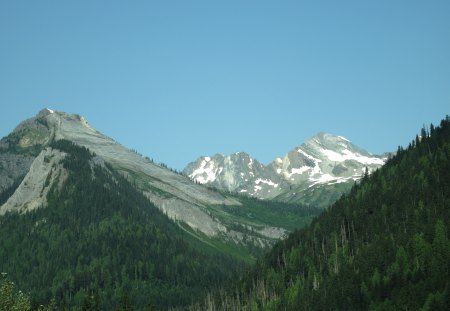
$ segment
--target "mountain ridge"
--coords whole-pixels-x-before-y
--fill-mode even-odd
[[[57,163],[65,156],[48,149],[52,141],[67,140],[88,149],[95,154],[93,161],[108,162],[142,192],[149,200],[175,222],[186,224],[195,236],[202,238],[203,234],[209,239],[216,239],[237,245],[250,244],[265,248],[286,235],[288,228],[269,225],[270,219],[263,217],[255,221],[244,215],[236,217],[233,209],[242,206],[241,199],[223,192],[214,190],[195,183],[187,177],[156,164],[132,150],[127,149],[111,138],[94,129],[85,118],[77,114],[70,115],[64,112],[56,111],[47,108],[42,110],[35,116],[22,122],[8,135],[0,140],[0,192],[18,184],[14,192],[0,208],[0,215],[10,211],[26,212],[46,205],[46,195],[56,180],[60,183],[65,174],[64,169]],[[232,208],[223,211],[227,206]]]
[[[323,132],[319,132],[292,150],[282,157],[277,157],[266,166],[245,152],[238,152],[227,156],[219,154],[212,156],[203,156],[188,164],[182,172],[198,183],[205,184],[222,190],[238,192],[263,199],[280,199],[284,201],[297,201],[299,192],[307,193],[317,189],[321,191],[337,191],[335,184],[343,183],[349,185],[358,180],[364,175],[366,167],[370,173],[382,166],[387,158],[386,154],[382,155],[374,155],[355,145],[349,140],[341,136],[334,135]],[[313,200],[301,203],[313,204],[318,203]],[[326,202],[323,207],[332,202]]]

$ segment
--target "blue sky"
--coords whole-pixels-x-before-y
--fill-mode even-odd
[[[437,123],[450,112],[450,1],[344,1],[46,1],[19,1],[0,1],[0,136],[5,136],[21,121],[32,116],[45,107],[85,116],[92,126],[123,144],[174,168],[181,169],[197,156],[245,151],[264,163],[284,154],[317,132],[324,131],[344,136],[373,153],[396,150],[398,145],[406,145],[424,124]]]

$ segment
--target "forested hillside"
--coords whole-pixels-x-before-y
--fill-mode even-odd
[[[203,304],[196,305],[191,309],[218,310],[448,310],[450,306],[450,245],[449,241],[450,217],[450,120],[448,116],[438,127],[430,126],[429,130],[424,128],[419,136],[405,149],[399,147],[397,154],[383,167],[354,186],[349,194],[344,196],[311,223],[307,228],[294,232],[285,240],[278,243],[242,280],[209,295]]]
[[[48,206],[24,214],[8,213],[0,218],[0,270],[24,292],[31,297],[31,306],[35,309],[42,303],[47,304],[54,297],[58,309],[111,310],[122,305],[139,309],[154,307],[161,309],[188,304],[196,297],[201,297],[205,291],[228,279],[243,267],[243,263],[216,249],[194,240],[154,206],[122,176],[109,165],[93,155],[85,148],[79,147],[68,141],[59,141],[51,144],[52,148],[68,153],[62,164],[68,173],[61,189],[56,182],[47,196]],[[9,282],[5,280],[3,288],[7,291]]]
[[[450,303],[450,243],[448,238],[450,225],[450,118],[446,117],[438,127],[424,128],[406,149],[401,148],[382,168],[353,186],[352,190],[312,221],[308,227],[294,232],[286,240],[281,241],[250,270],[242,275],[247,266],[235,248],[228,248],[211,240],[201,241],[170,220],[124,177],[105,161],[85,148],[64,140],[51,143],[49,147],[67,153],[61,164],[67,173],[57,177],[46,197],[48,206],[22,214],[8,213],[0,218],[0,271],[8,274],[2,276],[0,287],[1,307],[20,310],[38,309],[40,304],[45,304],[47,310],[152,310],[183,309],[190,303],[192,310],[448,310]],[[283,204],[272,210],[273,203],[241,198],[244,206],[215,206],[210,214],[232,224],[235,217],[243,223],[281,225],[287,228],[296,228],[293,216],[303,217],[304,224],[317,211],[313,208],[298,211],[292,206]],[[1,198],[3,202],[18,185],[14,183]]]
[[[87,148],[96,155],[96,163],[107,162],[151,202],[181,226],[187,234],[221,249],[230,248],[227,252],[231,252],[245,260],[252,261],[260,254],[262,249],[267,249],[289,232],[310,222],[312,218],[321,211],[314,206],[287,205],[275,202],[252,200],[211,189],[195,183],[185,176],[176,173],[165,165],[155,163],[135,150],[128,149],[109,137],[94,129],[83,116],[44,109],[35,116],[22,122],[8,135],[0,140],[0,216],[9,211],[25,212],[47,205],[47,195],[61,167],[60,162],[61,152],[48,148],[55,140],[65,139],[77,145]],[[66,174],[61,174],[63,180]]]

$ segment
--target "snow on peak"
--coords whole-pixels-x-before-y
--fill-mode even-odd
[[[317,178],[309,178],[312,183],[308,188],[310,188],[318,184],[335,184],[347,182],[351,181],[355,181],[359,180],[361,176],[356,175],[348,177],[336,177],[332,176],[329,174],[325,174]]]
[[[190,174],[189,177],[194,180],[202,184],[213,182],[217,179],[217,176],[221,173],[222,169],[223,168],[216,167],[214,162],[213,160],[212,162],[210,157],[204,157],[199,167]]]
[[[345,137],[322,132],[314,136],[282,157],[276,157],[272,163],[267,166],[260,163],[244,152],[237,152],[223,158],[209,157],[203,157],[198,160],[188,173],[192,180],[205,184],[211,183],[216,186],[230,191],[234,190],[261,198],[267,198],[292,189],[290,185],[309,186],[320,184],[333,184],[350,182],[361,179],[362,171],[367,166],[371,171],[384,164],[385,159],[373,155],[354,145]]]
[[[300,148],[296,151],[299,151],[297,152],[303,155],[307,158],[315,162],[318,161],[320,162],[321,161],[317,159],[307,153]]]
[[[264,179],[258,178],[255,182],[258,186],[261,183],[268,184],[266,185],[272,186],[276,188],[278,187],[278,184],[277,184],[272,181],[268,179]]]
[[[38,114],[37,115],[38,119],[40,117],[44,117],[46,116],[54,113],[54,111],[48,108],[43,108],[45,109],[40,110]]]
[[[249,169],[253,169],[253,159],[251,158],[250,157],[248,165]]]
[[[347,142],[349,142],[351,141],[346,138],[342,136],[336,136],[339,138]]]
[[[358,153],[353,152],[347,149],[342,150],[341,154],[335,151],[322,148],[321,147],[320,152],[323,154],[328,157],[329,160],[335,162],[343,162],[347,160],[354,160],[365,165],[383,165],[384,161],[381,159],[373,157],[370,157],[364,156]]]
[[[304,167],[296,168],[292,168],[290,173],[286,172],[285,175],[288,179],[289,178],[293,175],[298,174],[300,175],[307,171],[315,169],[313,167],[307,166],[302,166]]]

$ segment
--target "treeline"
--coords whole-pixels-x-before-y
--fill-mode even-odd
[[[243,263],[212,248],[191,242],[185,233],[108,164],[97,165],[88,149],[77,146],[67,140],[52,142],[51,147],[68,153],[62,164],[68,173],[62,186],[56,181],[47,195],[48,206],[25,214],[9,213],[0,218],[0,272],[4,272],[30,299],[30,308],[34,310],[54,300],[54,307],[58,310],[121,310],[163,309],[190,304],[196,297],[202,297],[206,291],[229,279],[244,268]]]
[[[203,303],[192,305],[191,310],[441,310],[450,310],[450,243],[449,239],[450,219],[450,120],[448,116],[437,128],[432,125],[413,140],[406,149],[400,148],[395,156],[388,160],[385,166],[364,179],[304,229],[294,232],[285,240],[280,242],[241,280],[228,287],[210,293]]]

